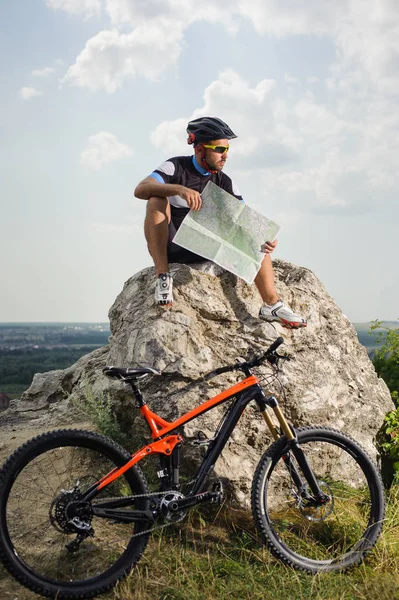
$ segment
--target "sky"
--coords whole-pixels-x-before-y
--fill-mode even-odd
[[[127,279],[152,264],[144,239],[143,224],[146,202],[133,197],[136,184],[170,156],[191,154],[186,132],[187,121],[205,115],[222,117],[239,137],[232,141],[225,171],[239,188],[247,204],[282,225],[274,256],[311,269],[352,322],[399,318],[398,234],[399,92],[399,1],[393,0],[232,0],[225,2],[182,0],[2,0],[0,7],[0,247],[2,262],[0,290],[0,322],[39,321],[107,321],[108,311]]]

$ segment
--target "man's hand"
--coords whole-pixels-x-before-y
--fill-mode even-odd
[[[178,186],[180,187],[179,194],[187,203],[190,209],[195,210],[199,210],[202,204],[202,200],[199,192],[183,186]]]
[[[262,252],[263,252],[266,254],[271,254],[277,245],[278,241],[277,239],[271,242],[268,241],[263,244],[261,248]]]

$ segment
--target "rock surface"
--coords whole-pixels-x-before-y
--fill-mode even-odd
[[[286,339],[283,350],[293,356],[295,360],[285,363],[282,377],[287,399],[282,398],[279,385],[269,386],[268,390],[278,397],[288,417],[296,425],[327,425],[348,433],[363,445],[372,456],[376,459],[375,438],[387,411],[393,407],[388,389],[377,375],[364,347],[360,345],[354,328],[311,271],[276,259],[274,264],[278,294],[297,312],[308,319],[308,328],[291,332],[279,326],[258,321],[260,299],[256,289],[210,263],[199,266],[173,265],[175,302],[171,310],[163,310],[153,304],[154,272],[152,268],[145,269],[127,281],[109,313],[112,336],[109,345],[82,358],[69,369],[37,375],[19,403],[14,401],[0,419],[29,418],[36,415],[36,421],[46,426],[73,421],[74,410],[71,400],[80,402],[88,381],[96,393],[109,392],[121,417],[130,425],[137,422],[137,411],[125,385],[102,376],[102,366],[151,366],[163,372],[163,377],[147,377],[140,386],[152,409],[167,419],[174,419],[239,380],[239,376],[230,374],[213,379],[206,383],[197,380],[209,371],[266,349],[280,334]],[[215,474],[229,479],[237,496],[243,501],[247,498],[254,469],[261,455],[271,441],[260,416],[250,405],[216,464]],[[225,409],[224,405],[185,425],[182,433],[187,438],[195,437],[198,429],[211,437]],[[256,373],[263,378],[270,373],[270,369],[263,367]]]

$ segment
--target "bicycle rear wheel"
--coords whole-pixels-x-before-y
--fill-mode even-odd
[[[374,464],[362,448],[352,439],[335,430],[326,428],[299,428],[296,432],[299,445],[322,491],[329,499],[325,505],[309,502],[311,491],[287,441],[284,437],[276,441],[263,455],[255,472],[252,488],[252,510],[256,527],[272,553],[289,566],[309,572],[344,570],[361,562],[366,554],[375,544],[381,531],[384,514],[384,493],[380,476]],[[300,494],[293,480],[293,468],[297,471],[305,484],[304,494]]]
[[[112,586],[138,561],[148,541],[148,533],[132,538],[132,534],[148,530],[148,522],[113,524],[110,519],[100,518],[93,514],[90,503],[83,507],[80,519],[91,526],[90,536],[80,538],[67,517],[74,503],[78,503],[81,494],[110,471],[125,464],[132,456],[116,443],[95,433],[78,430],[59,430],[38,436],[22,446],[10,457],[0,472],[0,559],[11,574],[21,583],[35,592],[47,597],[61,599],[91,598]],[[100,492],[93,503],[112,497],[120,497],[145,494],[149,492],[145,479],[139,468],[134,467]],[[142,497],[136,499],[134,509],[146,510],[149,498]]]

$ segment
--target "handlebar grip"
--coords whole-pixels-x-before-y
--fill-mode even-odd
[[[284,343],[284,339],[283,337],[279,337],[274,341],[265,353],[265,355],[269,355],[267,354],[274,352],[280,345]]]

